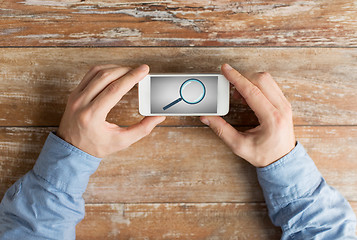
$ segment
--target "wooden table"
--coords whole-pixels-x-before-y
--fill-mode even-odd
[[[296,137],[303,144],[329,184],[335,187],[349,200],[355,211],[357,207],[357,4],[352,0],[294,1],[206,1],[171,0],[149,1],[25,0],[5,0],[0,4],[0,197],[15,181],[32,168],[48,133],[57,129],[68,95],[92,65],[110,63],[132,66],[147,62],[153,72],[219,72],[220,64],[227,62],[242,72],[267,71],[272,74],[293,106]],[[86,202],[86,217],[77,227],[77,239],[279,239],[281,231],[271,224],[254,168],[236,156],[206,127],[196,117],[170,117],[147,137],[125,150],[104,159],[96,173],[92,176],[84,197]],[[134,87],[111,112],[107,119],[122,126],[127,126],[139,121],[137,91]],[[230,113],[224,118],[239,129],[245,129],[257,124],[257,120],[249,108],[232,99]]]

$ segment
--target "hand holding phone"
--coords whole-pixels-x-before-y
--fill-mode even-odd
[[[222,72],[225,76],[235,87],[238,92],[255,113],[259,121],[260,125],[252,129],[242,132],[237,131],[234,127],[227,123],[223,118],[219,117],[207,116],[201,117],[201,121],[205,124],[209,125],[213,130],[232,150],[237,155],[241,157],[257,167],[264,167],[274,162],[290,152],[295,146],[295,139],[293,126],[291,105],[285,97],[278,85],[268,73],[256,73],[250,76],[249,80],[227,64],[222,65]]]
[[[81,82],[70,95],[67,105],[58,130],[57,135],[74,146],[96,157],[102,157],[123,149],[145,136],[149,134],[154,127],[165,119],[165,117],[145,117],[138,123],[126,128],[122,128],[115,124],[106,121],[106,117],[109,112],[131,88],[148,74],[150,68],[146,65],[142,65],[136,69],[110,64],[109,65],[95,66],[86,74]]]
[[[227,114],[229,110],[229,83],[223,75],[217,74],[152,74],[145,77],[139,84],[139,113],[145,116],[163,115],[164,116],[191,116],[214,115],[222,116]]]

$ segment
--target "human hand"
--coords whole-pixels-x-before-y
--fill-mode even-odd
[[[256,73],[251,76],[250,81],[229,65],[225,63],[222,67],[222,72],[227,79],[233,84],[240,95],[255,113],[259,121],[260,125],[244,132],[239,132],[224,120],[223,118],[215,116],[204,116],[200,117],[201,121],[205,124],[209,125],[213,130],[232,150],[237,155],[241,157],[257,167],[264,167],[283,157],[295,147],[296,140],[295,140],[292,117],[292,111],[291,106],[274,80],[268,73]]]
[[[149,67],[144,65],[132,70],[127,67],[121,67],[117,65],[109,64],[111,65],[96,66],[91,69],[84,77],[80,83],[69,96],[68,102],[57,133],[58,136],[80,149],[96,157],[102,157],[126,148],[150,133],[155,126],[165,120],[165,117],[146,117],[136,124],[126,128],[122,128],[115,124],[106,121],[107,114],[133,86],[145,77],[149,72]]]

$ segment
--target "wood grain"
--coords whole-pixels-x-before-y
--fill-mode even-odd
[[[213,1],[165,0],[156,1],[74,0],[7,0],[0,3],[0,199],[15,181],[31,169],[49,132],[57,129],[68,96],[92,65],[112,63],[134,67],[142,63],[150,64],[152,72],[165,73],[218,73],[220,64],[228,62],[244,74],[255,71],[266,71],[272,74],[293,106],[296,137],[306,149],[329,184],[339,190],[350,202],[357,213],[357,79],[357,5],[354,0],[258,1],[228,0]],[[86,201],[86,217],[77,227],[77,239],[270,239],[280,239],[281,231],[270,222],[262,193],[256,178],[255,168],[233,154],[209,128],[202,126],[197,117],[170,117],[147,137],[125,150],[104,159],[91,179],[84,197]],[[131,125],[143,118],[138,113],[137,87],[134,87],[109,114],[108,120],[123,126]],[[231,99],[230,113],[224,118],[241,130],[258,123],[252,111],[240,102]]]
[[[357,46],[357,7],[354,0],[327,0],[315,1],[311,0],[303,1],[294,0],[284,1],[252,1],[234,0],[212,1],[205,0],[197,1],[182,0],[148,1],[102,1],[68,0],[57,1],[49,0],[8,0],[1,2],[0,13],[0,46]]]
[[[166,73],[171,72],[187,72],[191,73],[204,72],[220,72],[219,66],[224,62],[228,62],[244,73],[255,71],[269,71],[279,84],[288,99],[292,103],[294,114],[294,124],[299,125],[357,125],[357,119],[357,77],[357,49],[288,48],[96,48],[92,49],[86,48],[28,48],[24,49],[9,48],[0,50],[0,60],[1,64],[0,75],[0,126],[57,126],[65,107],[67,97],[91,66],[99,64],[114,63],[121,65],[136,66],[141,63],[150,64],[152,72]],[[130,125],[138,121],[142,118],[138,113],[137,89],[133,88],[112,111],[109,116],[109,120],[121,125]],[[231,123],[238,125],[255,125],[257,121],[252,111],[246,106],[232,99],[230,113],[224,118]],[[170,117],[162,124],[171,126],[184,125],[201,125],[197,117]]]
[[[172,202],[176,203],[185,202],[263,202],[264,200],[256,178],[255,168],[243,160],[235,156],[211,130],[206,127],[158,127],[151,134],[129,148],[102,160],[99,169],[91,178],[86,192],[84,196],[87,203],[101,203],[138,202],[145,203]],[[296,127],[295,132],[298,140],[303,144],[329,184],[338,189],[348,200],[357,201],[357,175],[355,170],[357,166],[357,127],[338,126],[334,127],[313,127]],[[32,167],[41,149],[48,132],[55,128],[29,128],[0,128],[0,198],[5,190]]]
[[[239,203],[199,203],[191,204],[184,203],[172,204],[165,203],[161,204],[86,204],[86,217],[77,227],[77,239],[139,239],[232,239],[269,240],[280,239],[281,235],[281,229],[272,225],[268,216],[265,204]],[[357,211],[357,202],[350,202],[355,214]]]
[[[274,227],[270,221],[265,204],[210,203],[190,204],[185,203],[171,204],[165,203],[163,204],[86,204],[86,217],[77,227],[77,239],[159,239],[188,239],[192,240],[197,239],[250,239],[269,240],[280,239],[281,233],[280,228]]]

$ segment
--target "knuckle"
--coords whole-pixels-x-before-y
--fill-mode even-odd
[[[223,135],[223,131],[224,133],[223,128],[219,127],[220,128],[216,128],[216,132],[217,136],[221,138]]]
[[[274,110],[272,113],[272,115],[273,121],[275,126],[279,128],[279,127],[283,126],[285,121],[284,117],[278,110]]]
[[[229,123],[225,122],[220,126],[217,126],[215,129],[215,133],[216,133],[218,137],[222,138],[224,134],[224,130],[226,126],[226,124],[227,124]]]
[[[266,79],[271,79],[272,77],[270,73],[266,72],[259,72],[258,75],[257,79],[261,81],[268,80]]]
[[[126,75],[127,77],[132,78],[136,77],[136,75],[134,71],[131,70],[127,72]]]
[[[245,96],[246,94],[245,98],[254,97],[256,97],[260,95],[261,93],[260,89],[256,86],[253,86],[247,90]]]
[[[111,76],[112,71],[105,69],[104,70],[100,70],[98,73],[98,77],[102,79],[105,78],[107,78]]]
[[[113,93],[117,92],[119,88],[119,84],[115,83],[117,82],[113,82],[107,86],[106,89],[108,92],[109,93]]]
[[[94,65],[96,66],[92,66],[90,69],[90,71],[97,72],[101,70],[102,68],[102,66],[100,65]]]
[[[70,99],[68,105],[71,111],[71,112],[75,112],[76,111],[80,108],[81,104],[81,101],[78,99],[72,99],[71,101]]]
[[[81,126],[86,127],[88,126],[91,120],[91,115],[89,111],[90,110],[84,110],[80,113],[79,113],[78,117],[78,121]]]
[[[134,69],[131,67],[121,67],[127,72],[128,72]]]
[[[69,108],[70,111],[73,112],[77,111],[80,107],[82,103],[82,101],[80,97],[77,93],[73,92],[69,95],[66,108]]]

